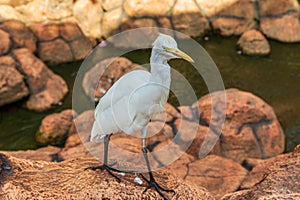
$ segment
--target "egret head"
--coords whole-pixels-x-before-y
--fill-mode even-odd
[[[153,50],[157,52],[156,53],[160,54],[165,57],[166,57],[167,60],[169,60],[173,58],[181,58],[186,60],[190,62],[194,62],[192,58],[182,51],[178,49],[176,41],[171,37],[171,36],[160,33],[156,40],[154,41],[153,46]]]

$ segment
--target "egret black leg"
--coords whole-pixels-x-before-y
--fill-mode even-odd
[[[84,169],[87,170],[95,170],[99,169],[101,170],[105,170],[112,176],[117,179],[118,183],[119,182],[122,180],[110,171],[122,172],[121,171],[111,168],[112,167],[108,165],[108,149],[111,133],[110,135],[106,135],[104,138],[104,164],[99,166],[91,166]]]
[[[142,149],[143,153],[146,163],[149,175],[150,180],[148,180],[145,176],[141,174],[142,178],[148,183],[148,185],[143,192],[144,193],[149,189],[153,187],[155,188],[155,189],[164,200],[168,200],[168,199],[162,192],[162,191],[175,193],[175,191],[174,190],[165,188],[161,186],[156,182],[152,173],[150,163],[148,157],[148,151],[146,146],[145,145],[145,138],[143,138],[143,147]]]

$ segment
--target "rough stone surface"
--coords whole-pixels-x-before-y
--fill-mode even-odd
[[[88,36],[94,38],[101,38],[101,22],[102,16],[101,1],[97,0],[95,1],[77,0],[74,4],[73,10],[73,14],[76,19],[78,23],[78,24],[86,36]],[[103,5],[109,4],[107,3],[105,4],[105,1],[102,1],[102,5],[104,9],[106,7]],[[109,6],[111,4],[112,4],[110,0]]]
[[[56,24],[50,23],[52,24],[36,24],[31,26],[32,31],[34,32],[37,37],[39,42],[41,42],[53,40],[59,37],[60,33],[59,30],[59,26]]]
[[[262,100],[251,93],[245,92],[235,89],[228,89],[226,92],[226,99],[225,105],[221,96],[225,93],[221,91],[210,94],[203,97],[191,107],[194,109],[200,108],[200,124],[211,125],[212,130],[219,130],[222,121],[221,119],[225,110],[225,106],[226,104],[226,111],[225,122],[222,128],[222,135],[220,139],[219,147],[214,147],[220,149],[218,156],[219,155],[232,159],[238,162],[242,162],[246,157],[259,158],[263,158],[263,159],[275,156],[283,152],[285,138],[283,132],[272,108]],[[212,105],[211,100],[213,99],[215,103],[213,107],[215,113],[211,114]]]
[[[172,16],[172,20],[174,28],[178,31],[193,37],[199,37],[203,35],[210,29],[208,21],[202,14],[199,8],[196,3],[192,0],[184,1],[186,0],[178,0],[175,5],[173,9]]]
[[[27,88],[23,79],[23,76],[17,71],[15,67],[15,63],[11,57],[7,56],[2,56],[4,57],[0,57],[0,106],[10,103],[14,102],[23,98],[29,94],[28,88]]]
[[[65,110],[60,113],[56,113],[49,115],[48,115],[42,120],[41,125],[37,133],[36,134],[36,140],[41,143],[44,144],[49,144],[53,143],[53,144],[62,142],[67,136],[70,128],[72,124],[73,118],[74,118],[76,114],[73,110],[69,109]]]
[[[266,170],[262,180],[248,190],[245,190],[225,195],[221,200],[227,200],[250,199],[266,200],[277,199],[295,199],[295,200],[300,198],[299,187],[300,189],[300,156],[299,145],[294,152],[287,154],[271,164],[269,163]]]
[[[244,32],[238,41],[237,44],[241,49],[244,54],[251,55],[266,55],[270,53],[270,46],[267,40],[259,31],[255,30],[250,30],[245,32]]]
[[[290,12],[298,12],[299,10],[299,5],[297,0],[279,0],[275,1],[269,0],[259,0],[257,1],[258,5],[258,10],[260,18],[274,16],[278,16],[286,14]]]
[[[246,31],[250,29],[255,28],[256,24],[255,19],[256,17],[254,3],[252,0],[235,0],[213,1],[197,0],[197,2],[202,11],[209,19],[212,25],[213,30],[219,33],[224,36],[239,35]]]
[[[119,18],[123,18],[123,11],[121,7],[112,10],[109,12],[104,13],[102,18],[101,29],[103,37],[107,38],[119,32],[119,28],[122,23],[122,20]]]
[[[23,16],[11,6],[9,5],[0,5],[0,22],[4,22],[8,20],[16,20],[20,21],[24,20],[24,16]]]
[[[246,20],[248,21],[232,18],[217,18],[212,21],[212,26],[214,31],[224,36],[239,35],[248,30],[254,29],[256,26],[256,25],[255,21],[250,20]]]
[[[61,148],[52,146],[46,146],[48,147],[43,147],[36,150],[28,150],[10,151],[0,151],[0,153],[4,153],[4,154],[18,158],[25,159],[34,160],[38,160],[50,162],[54,162],[61,161],[57,155],[61,150]]]
[[[169,12],[174,4],[174,0],[157,1],[145,0],[126,0],[124,4],[124,8],[127,14],[131,17],[147,17],[145,16],[153,17],[166,16],[170,13]]]
[[[36,44],[37,40],[37,39],[31,30],[23,23],[19,21],[12,20],[4,22],[1,26],[3,28],[2,29],[9,33],[14,43],[14,47],[23,47],[28,49],[32,52],[35,52],[37,48]]]
[[[139,199],[143,198],[150,199],[161,199],[158,193],[152,189],[143,194],[142,192],[146,186],[145,182],[141,185],[134,183],[133,180],[135,176],[131,174],[126,174],[122,179],[120,184],[117,180],[109,175],[106,171],[101,171],[83,170],[87,167],[100,164],[96,160],[79,158],[78,159],[65,161],[58,163],[51,163],[43,161],[32,161],[10,157],[0,154],[2,168],[1,173],[0,195],[12,199],[20,198],[25,199],[29,198],[50,199],[97,199],[101,198],[108,199]],[[174,177],[168,173],[164,172],[155,172],[154,175],[159,183],[166,187],[174,189],[176,194],[171,197],[171,193],[166,195],[170,195],[170,199],[215,199],[203,188],[188,184],[181,180]]]
[[[59,38],[55,39],[56,40],[45,42],[40,42],[38,45],[38,51],[39,59],[40,57],[43,61],[48,62],[52,64],[56,64],[61,63],[70,62],[74,60],[71,50],[71,49],[67,42]]]
[[[8,53],[8,50],[9,52],[11,46],[11,42],[10,37],[8,33],[0,29],[0,55]]]
[[[270,17],[262,18],[260,21],[260,28],[265,35],[270,38],[278,40],[284,42],[299,42],[300,40],[300,27],[299,14],[297,13],[293,13],[285,15],[281,17]]]
[[[142,67],[133,63],[129,60],[123,57],[119,57],[117,58],[110,58],[99,62],[86,73],[83,80],[83,86],[85,93],[92,99],[98,98],[96,99],[98,99],[103,96],[112,85],[115,82],[123,75],[128,72],[137,69],[146,69]]]
[[[188,164],[188,173],[185,179],[195,184],[200,185],[206,188],[217,198],[219,198],[226,194],[230,192],[236,191],[247,174],[247,170],[237,163],[236,163],[231,160],[221,157],[214,155],[210,155],[202,159],[198,160]]]
[[[38,111],[42,111],[46,110],[59,103],[63,98],[68,91],[67,86],[65,82],[60,76],[56,75],[50,70],[47,67],[44,63],[33,55],[29,50],[24,48],[20,49],[13,50],[13,53],[19,64],[17,69],[25,76],[29,89],[30,93],[30,97],[26,103],[27,108],[33,110]]]

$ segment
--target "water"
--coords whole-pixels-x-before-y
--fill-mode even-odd
[[[273,41],[270,42],[272,52],[270,56],[262,57],[253,57],[238,55],[235,48],[237,38],[222,38],[218,36],[213,36],[207,41],[199,41],[216,63],[221,73],[226,88],[232,88],[232,87],[251,92],[260,97],[273,107],[286,135],[286,150],[290,151],[298,144],[300,144],[300,76],[300,44],[285,44]],[[47,114],[60,111],[67,108],[71,108],[72,87],[80,62],[50,67],[54,72],[62,76],[68,84],[70,91],[64,100],[63,105],[46,112],[41,113],[37,113],[26,110],[21,102],[0,108],[0,149],[12,150],[21,149],[34,149],[40,146],[34,140],[35,133],[39,126],[41,119]],[[180,60],[173,60],[170,63],[173,68],[181,72],[189,81],[195,90],[196,94],[198,98],[207,93],[207,89],[202,79],[187,62]],[[148,63],[150,55],[150,51],[143,50],[131,52],[125,56],[129,58],[134,62],[141,64]],[[175,105],[177,104],[175,97],[171,95],[169,101]]]

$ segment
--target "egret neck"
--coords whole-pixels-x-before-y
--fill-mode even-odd
[[[169,89],[171,80],[170,67],[165,56],[159,53],[157,53],[155,49],[153,49],[151,55],[150,60],[150,64],[151,70],[150,68],[151,76],[150,81],[153,82],[160,84],[164,87],[166,87],[163,89]]]

